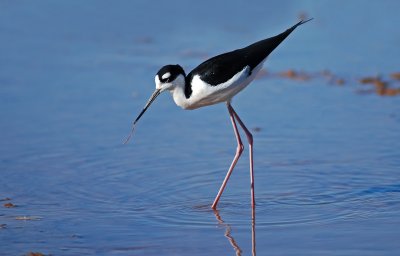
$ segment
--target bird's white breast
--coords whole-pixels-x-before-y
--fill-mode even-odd
[[[228,101],[229,100],[246,86],[245,82],[249,76],[249,72],[250,68],[247,66],[227,81],[223,83],[216,85],[211,85],[201,79],[199,75],[194,75],[191,83],[193,93],[189,99],[191,104],[190,108],[196,108],[200,107]]]

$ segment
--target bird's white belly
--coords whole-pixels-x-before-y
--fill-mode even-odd
[[[199,106],[197,107],[203,106],[210,105],[231,100],[233,96],[234,96],[248,85],[250,81],[246,82],[243,82],[239,84],[237,84],[224,88],[211,88],[215,90],[211,90],[207,89],[200,91],[199,89],[199,93],[196,95],[197,100],[194,102],[193,106]]]
[[[253,81],[256,75],[262,67],[263,61],[253,70],[250,76],[248,76],[249,70],[250,69],[248,66],[238,73],[233,77],[226,82],[215,86],[210,85],[202,80],[197,76],[194,77],[192,81],[192,88],[193,92],[189,100],[190,104],[185,108],[190,109],[195,109],[201,107],[229,101],[238,93],[246,87],[252,81]]]

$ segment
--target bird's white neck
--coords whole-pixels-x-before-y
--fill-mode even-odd
[[[174,82],[174,84],[175,86],[170,89],[170,92],[174,100],[177,105],[184,109],[190,109],[190,99],[186,98],[185,93],[185,78],[183,75],[179,75]]]

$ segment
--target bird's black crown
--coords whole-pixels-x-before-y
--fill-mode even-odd
[[[162,83],[165,83],[170,82],[176,79],[177,76],[181,74],[185,76],[185,73],[183,69],[180,65],[167,65],[163,67],[157,72],[157,75]]]

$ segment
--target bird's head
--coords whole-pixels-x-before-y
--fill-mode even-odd
[[[177,86],[186,84],[185,83],[185,73],[183,69],[180,65],[166,65],[161,68],[157,73],[155,77],[156,90],[160,90],[160,92],[162,92],[166,90],[172,90]]]
[[[161,68],[157,73],[155,77],[156,90],[153,93],[146,104],[143,109],[133,123],[132,129],[130,134],[124,143],[127,143],[131,137],[133,133],[136,124],[141,117],[158,96],[162,92],[166,91],[166,90],[170,91],[174,90],[175,87],[180,86],[185,86],[185,79],[186,75],[183,69],[180,65],[166,65]]]

